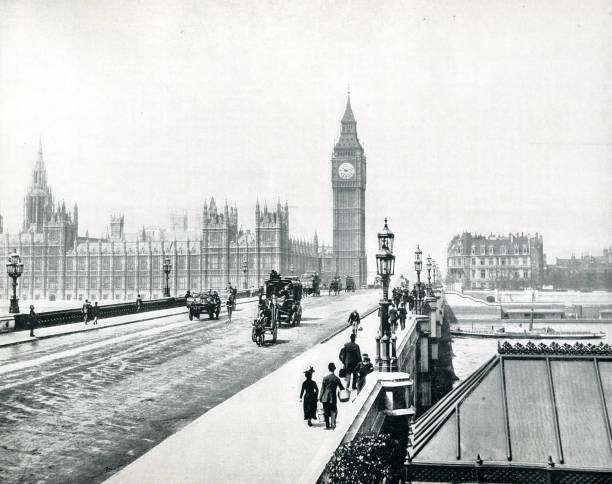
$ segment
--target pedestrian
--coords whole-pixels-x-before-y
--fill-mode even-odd
[[[82,307],[82,313],[84,317],[84,321],[85,325],[87,325],[89,320],[90,312],[90,305],[88,299],[86,299]]]
[[[354,309],[349,316],[348,320],[348,324],[353,326],[353,334],[357,335],[357,332],[359,328],[360,320],[360,316],[356,309]]]
[[[30,332],[30,337],[35,337],[34,330],[38,323],[38,318],[36,314],[34,309],[34,305],[30,305],[30,311],[28,320],[29,324]]]
[[[231,295],[226,302],[226,306],[228,315],[228,321],[225,323],[227,324],[231,323],[233,306],[231,299]]]
[[[339,358],[344,365],[343,369],[345,373],[346,385],[347,391],[358,388],[356,379],[357,375],[356,370],[358,364],[362,359],[359,345],[355,343],[356,334],[351,332],[350,341],[346,343],[340,351]]]
[[[359,376],[358,385],[358,393],[365,386],[366,378],[367,374],[373,372],[373,366],[367,353],[362,354],[363,359],[357,366],[357,372]]]
[[[307,420],[307,425],[312,426],[311,419],[316,419],[316,415],[318,398],[318,387],[315,381],[312,380],[312,376],[315,370],[310,365],[304,372],[306,378],[302,384],[300,395],[300,401],[303,401],[304,420]]]
[[[406,301],[402,301],[399,308],[399,313],[400,325],[402,332],[405,328],[405,324],[407,315],[406,305]]]
[[[397,327],[398,312],[393,303],[391,303],[390,308],[388,313],[389,321],[393,333],[397,332],[396,331]]]
[[[137,295],[136,304],[136,311],[138,312],[142,309],[142,305],[143,305],[142,299],[140,294]]]
[[[91,309],[91,315],[93,319],[93,325],[97,325],[98,323],[99,308],[98,303],[99,302],[95,301],[94,305]]]
[[[330,362],[328,365],[329,374],[323,378],[321,389],[321,393],[320,400],[323,405],[326,429],[335,429],[338,410],[337,409],[337,397],[338,389],[344,390],[341,380],[334,373],[336,367],[334,363]]]

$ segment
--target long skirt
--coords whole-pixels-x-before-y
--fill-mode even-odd
[[[316,419],[317,401],[316,397],[305,396],[303,400],[304,420],[311,419]]]

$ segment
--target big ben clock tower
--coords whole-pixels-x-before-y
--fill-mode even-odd
[[[363,285],[367,283],[367,266],[365,250],[365,199],[366,177],[366,156],[357,136],[356,123],[351,107],[349,94],[344,115],[341,121],[341,135],[334,148],[332,159],[333,217],[333,255],[335,263],[335,274],[341,277],[349,275],[354,276],[356,284]]]

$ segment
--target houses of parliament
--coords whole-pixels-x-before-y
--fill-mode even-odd
[[[14,250],[23,258],[24,270],[18,282],[18,297],[22,300],[132,300],[138,295],[153,299],[162,297],[165,284],[162,261],[169,257],[172,264],[169,283],[171,295],[183,295],[187,290],[224,289],[228,282],[239,288],[259,287],[273,268],[283,274],[299,275],[307,271],[319,271],[324,282],[334,275],[352,275],[359,284],[366,284],[365,241],[365,157],[358,139],[349,96],[341,125],[341,134],[332,154],[332,187],[334,194],[334,212],[333,247],[320,246],[316,233],[310,241],[290,237],[288,205],[263,206],[257,201],[255,208],[255,227],[249,231],[239,228],[236,206],[218,206],[214,198],[203,204],[200,229],[189,231],[186,215],[175,219],[168,230],[143,229],[135,234],[124,233],[124,215],[110,215],[108,236],[97,238],[79,234],[79,213],[77,203],[71,209],[63,202],[57,203],[47,182],[47,175],[41,143],[24,200],[22,231],[16,234],[3,233],[2,220],[0,215],[0,252],[6,258]],[[0,282],[0,299],[10,299],[12,289],[9,277],[1,277]]]

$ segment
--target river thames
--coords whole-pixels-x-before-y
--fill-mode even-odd
[[[509,341],[513,344],[517,343],[526,344],[530,339],[513,339],[509,340],[489,338],[453,337],[452,345],[454,354],[453,364],[456,374],[460,381],[466,378],[490,358],[496,354],[498,342]],[[531,340],[536,344],[544,343],[549,344],[556,340],[559,344],[573,344],[578,341],[584,343],[598,344],[602,342],[612,344],[611,332],[612,328],[612,323],[565,323],[555,324],[551,323],[535,322],[533,328],[548,327],[558,331],[572,331],[603,332],[607,334],[600,339],[566,340],[545,339]],[[520,323],[504,323],[504,328],[520,331],[529,325],[529,321]],[[490,329],[490,325],[484,325],[480,322],[476,321],[473,326],[474,329]],[[473,327],[469,321],[462,321],[457,326],[467,330]],[[502,325],[498,324],[496,328]]]

